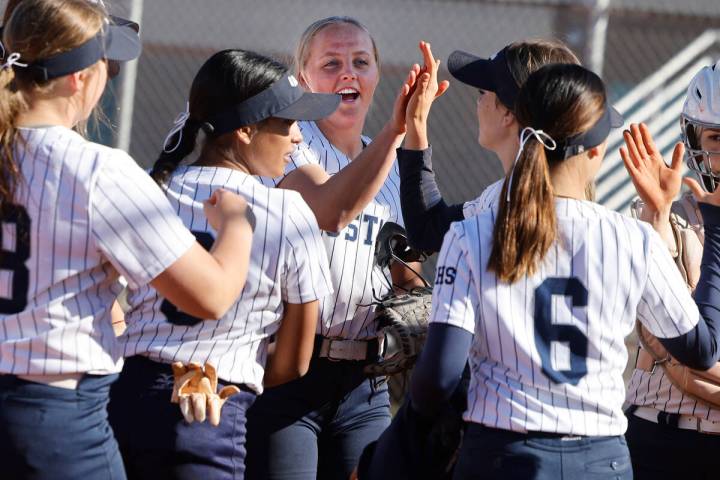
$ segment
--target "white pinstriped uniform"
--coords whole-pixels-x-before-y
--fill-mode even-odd
[[[215,234],[204,216],[202,201],[210,197],[213,190],[223,188],[245,197],[256,218],[247,280],[239,299],[220,320],[200,322],[194,325],[172,323],[163,310],[163,300],[151,286],[131,291],[128,298],[132,310],[126,315],[127,329],[121,338],[124,356],[140,354],[164,363],[197,361],[201,363],[210,362],[215,366],[221,379],[229,382],[247,385],[258,393],[262,393],[262,381],[267,352],[268,337],[278,330],[283,314],[283,302],[295,304],[306,303],[323,298],[332,292],[326,257],[316,220],[311,210],[297,192],[265,187],[253,177],[232,169],[212,167],[180,167],[170,177],[166,193],[181,219],[191,231]]]
[[[334,294],[327,297],[321,302],[320,311],[322,321],[318,326],[317,333],[326,337],[352,339],[368,339],[377,337],[373,306],[369,305],[375,300],[373,290],[377,299],[390,292],[389,282],[390,273],[374,265],[374,252],[377,233],[386,221],[392,221],[404,227],[400,206],[399,195],[400,178],[396,161],[384,184],[374,200],[369,203],[358,217],[337,234],[323,231],[322,236],[329,259]],[[315,123],[303,121],[299,124],[304,140],[292,157],[292,161],[286,170],[286,174],[298,167],[311,163],[320,164],[329,175],[333,175],[349,164],[351,160],[327,140]],[[272,180],[260,179],[267,184],[277,184],[280,179]],[[370,143],[370,139],[363,137],[364,144]]]
[[[633,405],[651,407],[669,413],[689,415],[715,422],[720,422],[720,409],[713,408],[686,395],[672,384],[666,375],[664,369],[658,366],[652,373],[639,369],[634,369],[628,385],[628,390],[626,400]],[[704,242],[704,232],[702,220],[696,202],[689,192],[683,200],[695,208],[680,209],[682,216],[688,223],[688,229],[698,233],[699,241]],[[674,207],[680,202],[675,202]]]
[[[463,208],[463,213],[465,220],[479,214],[484,211],[491,208],[497,208],[499,198],[505,178],[504,177],[486,187],[480,195],[475,199],[464,203]]]
[[[475,334],[470,354],[472,377],[464,419],[496,428],[524,432],[529,430],[581,435],[619,435],[625,431],[627,422],[621,409],[625,394],[622,374],[627,362],[627,353],[623,340],[638,318],[658,337],[675,337],[690,331],[698,323],[699,313],[688,291],[676,287],[683,281],[661,238],[647,225],[610,211],[594,203],[567,199],[555,199],[558,218],[558,238],[540,264],[538,272],[513,284],[502,283],[486,268],[491,247],[496,210],[490,210],[465,221],[454,223],[446,236],[439,258],[433,301],[432,321],[455,325]]]
[[[47,375],[88,372],[98,374],[116,373],[122,368],[122,358],[114,352],[116,341],[111,324],[110,308],[122,288],[117,280],[120,272],[134,288],[144,286],[186,252],[195,240],[176,216],[161,191],[144,171],[124,152],[89,142],[76,133],[62,126],[19,130],[26,142],[16,142],[15,154],[25,183],[18,193],[18,201],[29,217],[28,236],[22,234],[22,222],[11,222],[6,214],[2,220],[2,252],[0,256],[0,296],[4,301],[16,294],[27,298],[27,306],[15,314],[5,305],[0,316],[0,373]],[[28,284],[12,285],[15,275],[22,276],[23,267],[28,271]],[[28,247],[29,256],[25,259],[19,252]],[[12,269],[9,263],[14,257],[19,260]]]

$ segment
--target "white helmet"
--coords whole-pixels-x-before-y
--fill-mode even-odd
[[[690,83],[681,116],[682,139],[686,147],[685,159],[689,168],[697,173],[702,180],[703,185],[707,191],[713,192],[720,182],[720,174],[713,173],[710,160],[710,155],[714,155],[720,162],[720,152],[710,152],[702,149],[700,143],[703,128],[713,128],[720,129],[720,61],[714,65],[704,67],[693,78]]]

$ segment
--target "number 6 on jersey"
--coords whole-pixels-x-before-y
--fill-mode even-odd
[[[586,307],[588,303],[588,291],[576,277],[562,278],[546,278],[535,290],[535,304],[534,317],[536,346],[541,358],[543,372],[556,383],[569,383],[575,386],[587,373],[587,366],[588,338],[579,328],[573,325],[553,323],[552,301],[554,296],[570,297],[572,307]],[[552,342],[559,342],[568,344],[570,352],[570,369],[557,371],[553,366],[551,354],[551,348]]]

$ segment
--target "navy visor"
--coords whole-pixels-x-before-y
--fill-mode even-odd
[[[267,89],[252,97],[222,112],[208,118],[205,123],[210,124],[212,133],[217,136],[230,132],[244,126],[250,125],[272,117],[294,120],[319,120],[329,115],[337,109],[341,99],[340,95],[309,93],[302,90],[294,76],[286,74]]]

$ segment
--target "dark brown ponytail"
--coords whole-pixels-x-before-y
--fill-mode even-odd
[[[513,169],[506,178],[499,202],[498,213],[493,233],[493,243],[487,269],[494,272],[501,281],[512,283],[525,276],[534,274],[540,262],[556,239],[557,229],[553,190],[550,173],[555,165],[565,160],[562,149],[550,150],[534,135],[530,135]],[[521,130],[526,127],[541,130],[554,140],[545,142],[549,147],[591,127],[602,115],[605,102],[605,89],[602,80],[593,73],[578,65],[557,64],[544,66],[529,76],[519,93],[515,107],[516,114]],[[506,197],[510,188],[509,203]]]

